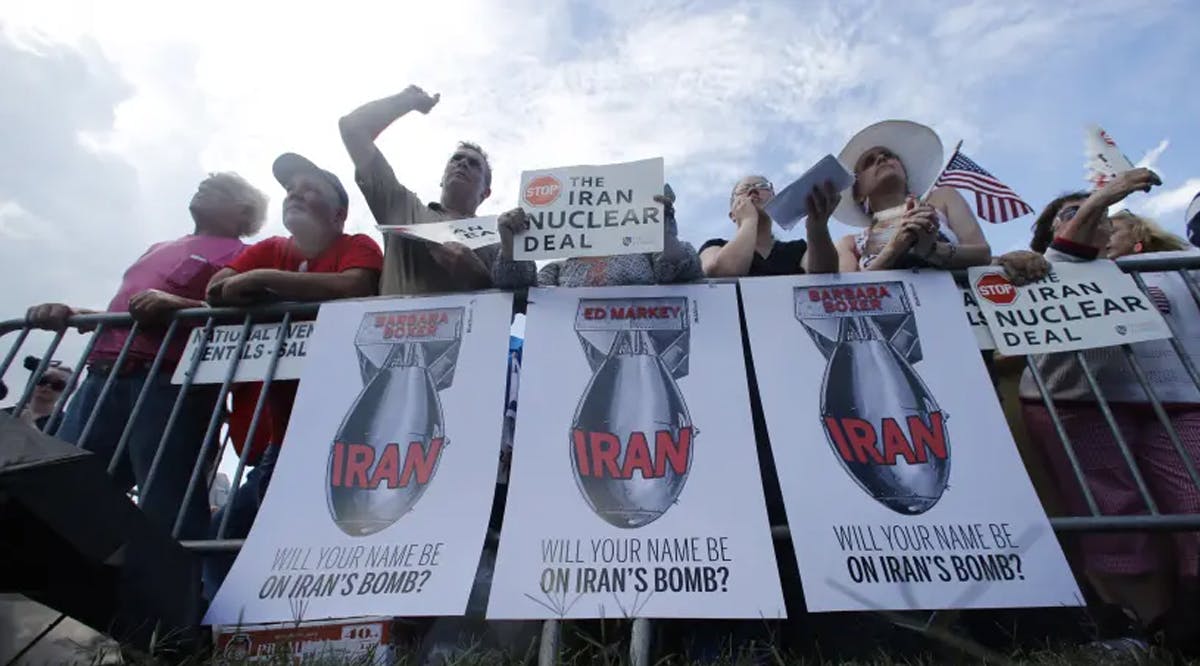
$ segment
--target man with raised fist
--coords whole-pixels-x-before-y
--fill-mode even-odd
[[[409,86],[398,94],[367,103],[340,119],[339,127],[344,144],[356,168],[356,181],[379,225],[407,225],[475,217],[478,206],[491,194],[491,170],[486,153],[475,143],[460,142],[446,164],[442,176],[440,201],[424,205],[415,194],[399,183],[391,166],[375,144],[377,137],[397,119],[413,111],[427,114],[439,101],[440,95],[430,95],[417,86]],[[483,289],[491,286],[491,268],[496,250],[494,246],[472,250],[459,243],[433,244],[390,233],[385,239],[385,262],[380,284],[380,294],[413,294]]]

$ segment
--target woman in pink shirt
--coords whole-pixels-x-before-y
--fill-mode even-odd
[[[264,222],[268,197],[236,174],[216,173],[201,181],[188,206],[195,225],[193,233],[151,246],[125,271],[120,288],[109,304],[107,312],[130,312],[140,325],[132,341],[128,329],[106,329],[100,333],[87,360],[88,374],[69,406],[57,436],[99,455],[106,465],[112,459],[145,382],[152,382],[115,468],[115,480],[124,490],[138,485],[142,507],[150,520],[169,532],[173,530],[215,402],[216,392],[210,387],[194,387],[182,397],[179,412],[170,431],[165,428],[180,391],[170,380],[188,337],[187,329],[177,330],[165,351],[156,375],[149,375],[173,311],[202,306],[208,281],[246,246],[240,239],[255,234]],[[90,313],[57,302],[31,307],[26,317],[32,326],[56,330],[65,329],[69,316]],[[204,538],[207,522],[206,489],[193,491],[179,536],[182,540]],[[164,447],[151,486],[145,485],[160,445]],[[101,390],[110,375],[115,375],[109,394],[101,404]],[[129,350],[120,366],[116,361],[126,343]]]

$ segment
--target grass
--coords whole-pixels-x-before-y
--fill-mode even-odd
[[[1136,658],[1129,655],[1107,654],[1091,646],[1040,647],[997,654],[962,635],[952,634],[959,642],[947,640],[948,636],[925,633],[921,636],[929,648],[900,655],[866,645],[854,659],[822,658],[818,647],[810,645],[803,655],[787,650],[772,636],[764,643],[746,643],[736,651],[729,641],[706,659],[692,659],[680,651],[654,656],[648,666],[902,666],[929,666],[949,664],[1026,664],[1039,666],[1163,665],[1200,664],[1200,660],[1173,659],[1165,653],[1156,652]],[[376,663],[374,652],[353,658],[327,653],[293,661],[286,645],[277,645],[274,657],[264,661],[229,660],[206,654],[193,654],[169,661],[126,653],[122,663],[116,643],[80,646],[79,658],[64,663],[98,666],[102,664],[123,663],[132,666],[248,666],[252,663],[270,666],[363,666]],[[628,622],[612,621],[589,623],[570,623],[564,627],[557,663],[566,666],[631,666],[628,645]],[[453,647],[450,654],[442,653],[430,661],[414,646],[400,646],[386,663],[390,666],[523,666],[537,663],[537,644],[532,642],[525,650],[502,651],[487,647],[478,641],[463,641]]]

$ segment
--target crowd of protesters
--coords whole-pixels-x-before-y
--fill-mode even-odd
[[[1096,190],[1063,195],[1048,204],[1033,226],[1029,249],[995,257],[971,208],[954,188],[932,187],[943,165],[942,143],[931,129],[909,121],[886,121],[862,129],[837,156],[855,176],[853,188],[840,194],[827,182],[808,194],[804,240],[779,241],[765,209],[776,189],[768,178],[751,174],[733,183],[729,198],[730,237],[710,239],[697,249],[679,238],[671,188],[656,198],[665,208],[665,240],[659,253],[559,260],[542,267],[513,259],[513,238],[528,227],[520,207],[498,216],[499,243],[475,250],[453,243],[439,245],[389,233],[382,250],[369,236],[344,233],[350,198],[338,177],[296,154],[281,155],[272,172],[284,190],[283,223],[290,234],[247,245],[242,240],[257,233],[265,218],[267,195],[231,172],[203,179],[189,205],[194,229],[177,239],[154,244],[128,268],[107,311],[131,313],[139,328],[119,364],[130,330],[104,329],[87,359],[87,374],[66,412],[57,436],[118,462],[116,480],[126,489],[138,486],[148,519],[181,539],[244,538],[256,516],[287,428],[296,382],[276,382],[270,389],[254,441],[245,441],[260,386],[241,384],[234,391],[228,429],[252,469],[216,515],[205,510],[206,492],[185,493],[218,395],[213,388],[193,386],[182,399],[172,429],[165,428],[181,389],[169,379],[182,354],[183,334],[164,342],[165,325],[174,311],[206,305],[249,305],[271,301],[317,301],[378,295],[411,295],[532,286],[592,286],[678,283],[710,278],[922,268],[948,270],[991,264],[1002,265],[1016,284],[1044,278],[1050,263],[1186,249],[1187,245],[1150,220],[1128,211],[1109,217],[1108,209],[1132,194],[1162,184],[1154,173],[1140,168],[1120,175]],[[1086,536],[1079,541],[1078,568],[1103,609],[1120,619],[1101,638],[1164,642],[1172,647],[1195,650],[1200,622],[1200,536],[1182,532],[1169,537],[1144,533]],[[487,154],[476,143],[459,143],[441,173],[441,199],[426,204],[401,183],[375,141],[394,121],[411,112],[429,113],[439,99],[412,85],[398,94],[362,105],[341,119],[340,134],[355,167],[355,181],[379,225],[407,225],[473,217],[491,192],[492,173]],[[1146,512],[1128,467],[1073,354],[1035,357],[1101,514],[1130,515]],[[1200,513],[1200,495],[1124,360],[1113,348],[1084,352],[1105,393],[1117,425],[1163,513]],[[1009,410],[1010,420],[1044,457],[1053,488],[1068,510],[1084,516],[1089,511],[1053,421],[1027,370],[1020,381],[1021,410]],[[1200,330],[1200,318],[1186,286],[1177,275],[1146,276],[1152,299],[1186,331]],[[1185,449],[1200,460],[1200,392],[1165,404]],[[66,387],[67,369],[52,366],[41,378],[22,419],[39,426]],[[755,426],[773,520],[782,520],[781,503],[756,400]],[[59,330],[81,309],[51,302],[28,310],[29,324]],[[204,577],[205,596],[213,595],[231,566],[232,555],[206,558]],[[1200,197],[1189,209],[1188,233],[1194,243],[1200,239]],[[831,217],[862,231],[834,240],[827,225]],[[1163,343],[1134,344],[1136,354],[1158,354]],[[802,603],[789,596],[790,615],[803,615]],[[116,378],[103,404],[98,398],[109,376]],[[138,400],[144,400],[135,423],[125,427]],[[784,574],[785,586],[799,586],[798,578]],[[180,524],[175,524],[186,495],[189,501]],[[778,560],[787,569],[795,560],[788,554]]]

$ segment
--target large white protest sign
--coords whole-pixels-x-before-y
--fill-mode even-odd
[[[1018,607],[1081,604],[1078,589],[1022,463],[963,312],[961,294],[949,273],[891,272],[748,279],[740,283],[756,375],[808,607],[812,611]]]
[[[657,252],[663,249],[665,232],[663,206],[652,199],[664,192],[664,169],[662,157],[632,162],[600,166],[578,166],[522,172],[519,202],[528,215],[529,229],[514,237],[514,259],[519,260],[535,260]]]
[[[438,244],[443,244],[453,242],[462,244],[472,249],[477,249],[500,242],[497,232],[497,216],[487,216],[437,222],[430,222],[408,225],[380,225],[376,228],[383,233],[394,233]]]
[[[652,617],[775,618],[785,615],[754,443],[734,284],[677,286],[531,290],[509,493],[487,616],[494,619]]]
[[[322,304],[293,413],[269,490],[246,543],[206,615],[207,624],[255,623],[368,615],[397,616],[456,615],[463,613],[480,557],[494,491],[501,437],[511,294],[488,294],[334,302]]]
[[[192,329],[180,363],[172,376],[172,383],[181,384],[197,353],[201,356],[193,378],[195,384],[223,383],[238,346],[238,341],[243,329],[242,325],[215,326],[208,341],[202,344],[203,328]],[[265,377],[271,358],[275,355],[282,323],[257,325],[253,327],[244,346],[234,379],[235,382],[261,381]],[[287,335],[283,342],[280,359],[276,366],[274,378],[282,380],[299,378],[307,356],[308,342],[313,333],[313,322],[294,322],[289,325]]]
[[[1033,284],[1017,287],[1008,280],[1001,267],[976,267],[969,269],[970,284],[1000,353],[1010,356],[1081,350],[1170,337],[1170,330],[1155,307],[1130,278],[1111,261],[1099,260],[1083,263],[1054,263],[1048,277]]]

